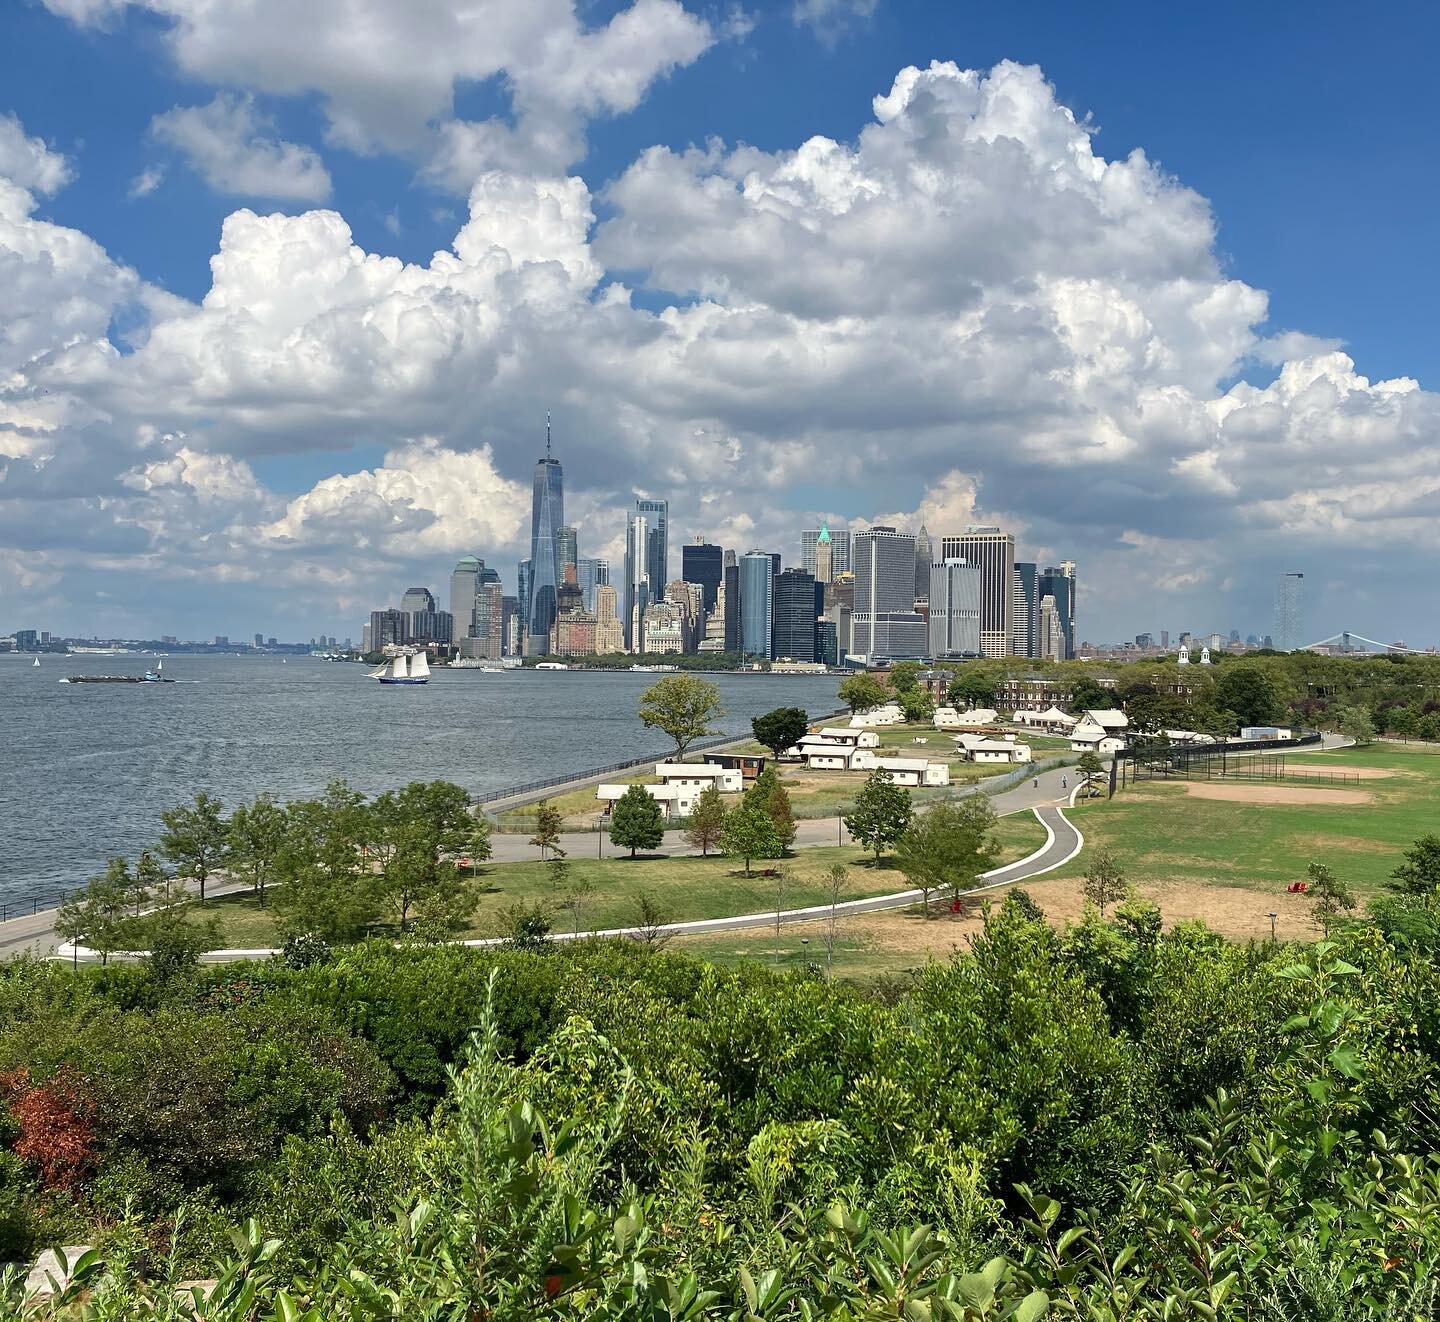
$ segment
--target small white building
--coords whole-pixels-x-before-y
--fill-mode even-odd
[[[1046,711],[1017,710],[1014,714],[1014,722],[1024,727],[1058,733],[1067,733],[1078,724],[1079,718],[1074,717],[1053,705]]]
[[[733,768],[710,763],[681,763],[659,762],[655,769],[663,784],[672,784],[684,789],[694,789],[697,794],[710,784],[715,784],[721,793],[737,793],[743,790],[743,775],[738,767]]]
[[[915,787],[930,786],[944,786],[950,783],[949,764],[941,762],[931,762],[921,759],[895,758],[876,758],[875,763],[876,768],[886,771],[892,782],[898,785]]]
[[[978,763],[1024,764],[1032,761],[1032,751],[1029,745],[1016,740],[1013,734],[1001,738],[971,733],[954,736],[956,744],[967,760]]]
[[[1127,743],[1129,722],[1125,714],[1117,709],[1086,710],[1070,733],[1072,751],[1083,752],[1091,751],[1101,755],[1112,754],[1123,750]]]
[[[705,788],[714,783],[722,793],[740,792],[743,788],[742,770],[706,763],[661,763],[656,764],[656,773],[661,779],[661,784],[646,784],[641,787],[660,804],[666,819],[689,817]],[[602,784],[596,787],[597,799],[606,806],[606,811],[632,787],[624,784]]]
[[[1290,740],[1294,738],[1293,730],[1289,728],[1270,726],[1241,727],[1240,738],[1244,740]]]
[[[823,727],[817,732],[820,738],[836,741],[849,741],[860,747],[874,748],[879,746],[880,740],[878,733],[871,729],[844,728],[838,727]]]
[[[934,716],[934,726],[937,730],[946,729],[977,729],[992,725],[996,722],[997,712],[991,709],[972,709],[962,712],[952,707],[941,707],[936,709]]]
[[[887,703],[868,711],[853,714],[850,722],[851,728],[861,728],[902,724],[904,720],[903,712],[899,704]]]

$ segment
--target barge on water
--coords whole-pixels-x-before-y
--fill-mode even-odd
[[[162,683],[175,683],[174,679],[152,672],[148,672],[142,676],[118,676],[80,675],[63,678],[58,682],[71,684],[96,683],[131,684]]]

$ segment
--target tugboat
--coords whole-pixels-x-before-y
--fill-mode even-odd
[[[383,684],[414,685],[428,683],[429,671],[427,654],[423,651],[411,657],[403,654],[395,656],[389,666],[382,665],[370,673],[370,677]]]

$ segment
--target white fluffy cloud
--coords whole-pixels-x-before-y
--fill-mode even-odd
[[[654,81],[693,61],[717,38],[710,25],[674,0],[634,0],[601,27],[587,27],[574,0],[352,0],[253,0],[243,5],[200,0],[44,0],[48,9],[79,24],[99,26],[127,9],[145,9],[169,21],[167,45],[184,74],[214,84],[288,96],[318,95],[325,104],[331,143],[357,152],[392,151],[427,160],[431,175],[465,192],[476,175],[487,169],[562,170],[583,155],[587,120],[634,109]],[[456,86],[494,82],[509,99],[512,113],[469,122],[455,116]],[[325,194],[309,191],[268,194],[314,198]],[[191,130],[205,138],[213,137],[203,120]],[[261,193],[260,188],[223,186],[223,191]],[[314,169],[300,173],[314,186]]]
[[[224,194],[310,201],[323,201],[331,191],[331,177],[315,150],[268,135],[274,126],[256,108],[252,96],[220,93],[204,106],[176,107],[153,118],[150,131],[157,140],[177,150],[214,191]],[[160,182],[147,171],[132,191],[141,194],[151,191]]]
[[[55,193],[71,179],[71,168],[63,154],[52,151],[41,138],[27,136],[17,116],[0,114],[0,174],[22,188],[44,194]]]
[[[9,376],[0,401],[29,419],[10,428],[0,510],[98,501],[86,528],[116,564],[131,556],[163,564],[179,536],[202,547],[185,564],[242,563],[269,581],[290,582],[314,619],[343,583],[347,611],[389,571],[398,579],[471,551],[503,563],[525,553],[529,475],[551,407],[574,517],[588,551],[612,547],[634,490],[670,494],[675,544],[694,532],[788,551],[815,516],[925,521],[936,537],[975,517],[1014,526],[1033,559],[1077,558],[1094,632],[1228,624],[1227,590],[1236,587],[1235,624],[1260,625],[1276,569],[1440,548],[1437,398],[1406,379],[1370,382],[1332,342],[1265,331],[1266,296],[1222,269],[1208,203],[1139,153],[1108,161],[1037,70],[1007,63],[982,73],[940,63],[901,71],[854,143],[815,138],[781,152],[725,147],[644,153],[605,190],[603,221],[583,179],[501,169],[480,171],[452,247],[417,265],[362,250],[337,212],[228,217],[201,304],[164,301],[77,233],[36,220],[29,193],[0,185],[0,264],[27,273],[29,317],[0,346]],[[337,475],[278,497],[254,477],[268,455],[334,451]],[[143,340],[122,354],[105,337],[115,306],[139,299],[152,310]],[[21,528],[33,544],[51,547],[64,520],[52,514]],[[384,460],[346,463],[349,447]]]

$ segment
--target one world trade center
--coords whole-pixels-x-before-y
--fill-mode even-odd
[[[551,632],[557,613],[558,576],[555,533],[564,523],[562,466],[552,455],[550,421],[547,413],[546,454],[536,464],[533,483],[529,599],[526,604],[527,636],[525,651],[527,655],[543,655],[549,653]]]

